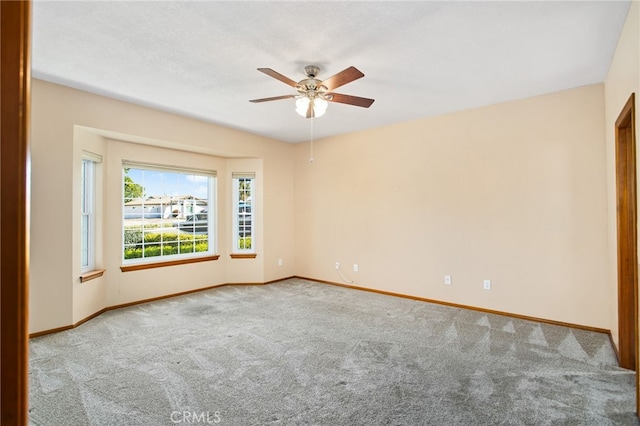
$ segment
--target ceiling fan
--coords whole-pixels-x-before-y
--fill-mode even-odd
[[[320,70],[318,66],[310,65],[304,67],[306,78],[297,82],[269,68],[258,68],[258,70],[298,90],[297,96],[293,94],[273,97],[250,100],[250,102],[257,103],[285,99],[296,98],[296,111],[302,116],[308,118],[321,117],[326,111],[328,102],[335,102],[368,108],[375,100],[332,92],[337,88],[365,76],[359,70],[352,66],[324,80],[320,80],[316,78]]]

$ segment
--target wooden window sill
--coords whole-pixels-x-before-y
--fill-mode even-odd
[[[103,276],[106,270],[104,269],[99,269],[90,271],[83,273],[80,277],[80,282],[83,283]]]
[[[255,253],[233,253],[229,256],[233,259],[251,259],[256,258],[257,254]]]
[[[212,256],[190,258],[168,261],[149,263],[138,264],[124,265],[120,266],[121,272],[127,272],[148,269],[170,266],[179,265],[209,261],[218,260],[220,255],[210,255]]]

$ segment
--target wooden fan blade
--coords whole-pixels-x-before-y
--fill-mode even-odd
[[[298,83],[283,75],[269,68],[257,68],[257,70],[262,72],[276,79],[281,81],[290,86],[297,88],[298,84]]]
[[[295,95],[285,95],[281,96],[277,96],[275,97],[263,98],[250,100],[250,102],[255,103],[265,102],[270,101],[286,99],[295,98]]]
[[[370,107],[374,100],[372,99],[336,93],[330,93],[332,99],[327,98],[328,101],[347,104],[366,108]]]
[[[358,79],[364,76],[364,74],[354,67],[352,66],[322,81],[322,85],[324,85],[330,91],[334,89]]]

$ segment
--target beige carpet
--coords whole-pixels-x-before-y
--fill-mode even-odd
[[[635,415],[634,373],[618,367],[607,335],[599,334],[293,279],[272,285],[227,287],[108,312],[72,330],[32,339],[30,347],[30,423],[34,425],[155,425],[194,424],[251,425],[640,425]]]

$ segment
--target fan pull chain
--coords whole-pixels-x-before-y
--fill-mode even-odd
[[[313,145],[313,135],[314,119],[312,116],[310,119],[310,157],[309,162],[312,163],[314,162]]]

